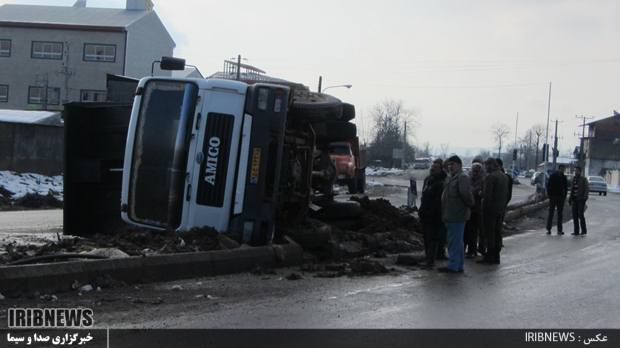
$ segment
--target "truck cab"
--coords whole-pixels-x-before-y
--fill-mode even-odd
[[[134,100],[127,139],[123,171],[121,202],[121,215],[124,222],[148,228],[181,232],[198,227],[212,227],[221,232],[230,232],[243,242],[254,244],[264,243],[273,237],[284,136],[290,89],[286,86],[258,83],[251,85],[237,81],[213,79],[182,79],[154,77],[140,79]]]

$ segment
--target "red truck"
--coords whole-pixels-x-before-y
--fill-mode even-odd
[[[335,166],[336,172],[336,182],[341,185],[346,185],[348,188],[348,192],[352,194],[359,193],[364,193],[365,187],[365,174],[361,157],[358,137],[345,141],[333,142],[329,144],[329,155]]]

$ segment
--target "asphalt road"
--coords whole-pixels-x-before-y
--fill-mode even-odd
[[[620,212],[620,194],[611,194],[606,197],[591,196],[587,213],[590,233],[586,236],[571,236],[572,220],[566,223],[564,236],[547,236],[543,229],[533,230],[505,238],[502,264],[498,266],[481,266],[467,259],[465,273],[461,275],[440,274],[433,270],[402,268],[383,276],[327,278],[313,278],[311,274],[302,273],[303,280],[286,280],[286,275],[299,269],[278,269],[276,274],[243,274],[114,288],[79,296],[74,293],[58,294],[59,302],[51,303],[34,299],[5,300],[6,306],[82,306],[94,308],[96,325],[101,327],[216,328],[620,328],[620,308],[618,301],[620,282],[620,233],[617,225]]]
[[[405,205],[407,201],[407,189],[409,186],[409,177],[413,176],[417,178],[416,182],[418,191],[418,198],[417,203],[419,207],[423,185],[423,179],[427,174],[428,171],[415,170],[410,173],[402,175],[378,176],[371,176],[367,177],[367,182],[371,182],[368,189],[368,195],[372,198],[385,198],[390,200],[392,204],[396,206]],[[520,178],[520,184],[513,186],[513,195],[510,203],[514,203],[526,201],[529,196],[535,193],[535,187],[529,184],[529,179],[524,178]],[[346,193],[346,188],[342,187],[339,192]],[[371,183],[378,183],[383,186],[375,186]]]

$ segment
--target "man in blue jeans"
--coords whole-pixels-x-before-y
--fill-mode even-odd
[[[471,207],[475,204],[470,186],[470,179],[462,170],[462,160],[457,156],[453,156],[447,159],[447,165],[449,176],[446,180],[442,196],[442,218],[445,224],[447,231],[448,250],[449,258],[448,266],[439,268],[437,271],[447,273],[462,273],[464,269],[464,233],[465,223],[470,219],[471,211]]]

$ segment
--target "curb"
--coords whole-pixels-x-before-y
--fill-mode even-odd
[[[543,201],[535,202],[530,204],[520,205],[520,206],[508,211],[505,216],[505,221],[511,221],[519,218],[539,209],[547,207],[549,205],[549,201],[546,199]]]
[[[248,271],[257,266],[264,267],[281,267],[297,265],[302,262],[303,249],[292,240],[288,239],[288,244],[256,247],[242,247],[237,249],[175,254],[158,255],[146,257],[137,256],[126,258],[80,261],[61,262],[57,263],[13,266],[0,267],[0,292],[6,295],[36,292],[59,292],[72,290],[72,283],[77,280],[81,284],[92,282],[101,277],[110,277],[116,280],[128,283],[142,283],[174,280],[188,278],[236,273]]]

